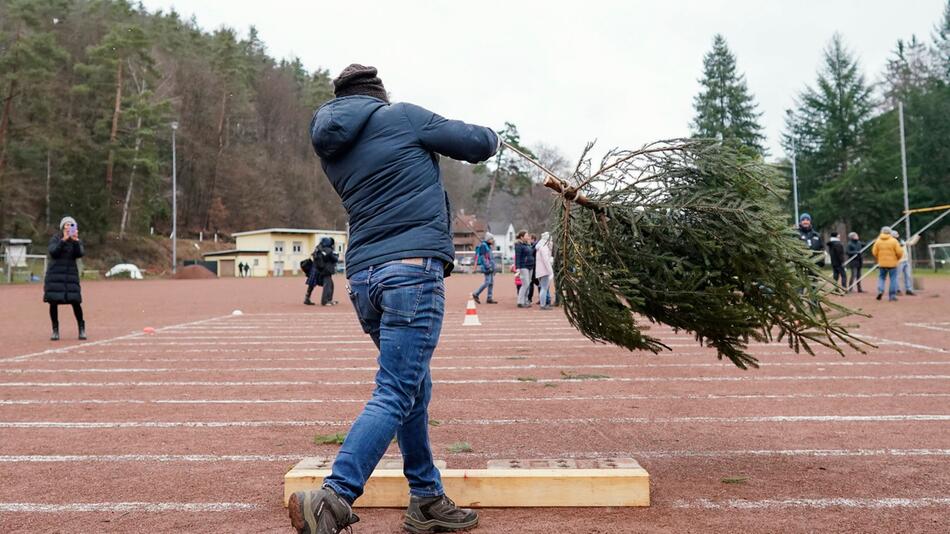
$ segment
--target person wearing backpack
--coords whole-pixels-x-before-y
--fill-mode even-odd
[[[495,264],[492,251],[494,244],[494,235],[486,231],[484,239],[475,249],[476,267],[484,274],[484,281],[472,295],[473,299],[476,303],[480,303],[479,298],[483,290],[487,289],[487,298],[486,303],[491,304],[498,303],[493,298],[493,282],[495,270]]]

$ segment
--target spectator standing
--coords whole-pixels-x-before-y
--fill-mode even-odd
[[[907,252],[907,244],[905,240],[900,240],[899,232],[892,230],[892,235],[896,241],[901,245],[902,255],[897,266],[897,277],[899,284],[903,282],[903,294],[910,296],[914,296],[912,276],[910,271],[909,256]],[[900,288],[896,294],[901,294]]]
[[[888,295],[890,301],[896,301],[896,294],[898,287],[896,276],[896,268],[903,253],[900,245],[892,235],[890,227],[886,226],[881,228],[881,233],[875,242],[872,248],[872,253],[877,261],[879,269],[879,276],[876,299],[881,300],[884,291],[885,283],[885,279],[890,275],[890,283]]]
[[[526,308],[531,306],[528,294],[528,290],[531,284],[532,275],[535,265],[535,260],[533,250],[530,244],[530,236],[527,231],[523,230],[516,235],[518,240],[515,246],[516,264],[522,283],[519,293],[517,305],[520,308]]]
[[[846,260],[844,247],[839,238],[838,232],[832,232],[827,246],[833,271],[833,280],[843,288],[847,287],[847,276],[844,268],[844,264]]]
[[[849,240],[846,249],[846,254],[849,258],[847,265],[850,271],[851,278],[847,288],[849,292],[853,290],[853,286],[857,286],[857,292],[863,293],[860,280],[863,263],[862,249],[864,248],[865,244],[859,240],[859,236],[855,231],[848,234]]]
[[[553,260],[550,242],[550,233],[544,232],[534,247],[536,255],[536,276],[539,282],[539,298],[540,310],[551,310],[549,292],[549,285],[553,277]]]
[[[60,339],[58,315],[58,306],[62,304],[71,304],[78,327],[78,339],[83,340],[87,339],[83,311],[81,306],[82,300],[79,271],[76,260],[84,256],[84,246],[79,237],[77,222],[71,217],[67,216],[62,218],[59,225],[60,233],[52,236],[49,242],[48,250],[51,260],[47,268],[44,284],[44,295],[43,300],[49,304],[49,313],[52,329],[50,340],[56,341]]]

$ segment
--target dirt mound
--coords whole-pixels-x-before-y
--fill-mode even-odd
[[[203,266],[199,265],[188,265],[177,269],[175,276],[176,279],[210,279],[217,278],[215,274]]]

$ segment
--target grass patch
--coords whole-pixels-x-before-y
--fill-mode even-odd
[[[460,453],[473,452],[472,446],[467,442],[458,442],[451,444],[448,448],[448,453]]]
[[[536,382],[539,380],[535,377],[517,377],[517,380],[523,382]]]
[[[588,374],[576,373],[572,371],[561,371],[562,379],[567,380],[593,380],[611,378],[607,375],[599,374]]]
[[[528,357],[520,356],[510,356],[512,357],[507,357],[504,359],[509,360],[526,360],[527,358]]]
[[[558,387],[558,384],[549,382],[548,382],[544,384],[543,387],[548,388],[554,388]]]
[[[722,478],[720,482],[724,484],[731,484],[738,485],[745,484],[748,480],[749,477],[741,476],[736,477],[728,477]]]
[[[436,419],[429,419],[429,426],[436,427],[441,425],[442,423],[440,420]]]
[[[322,435],[316,435],[314,439],[314,443],[318,445],[329,445],[331,444],[342,445],[347,435],[344,431],[339,433],[337,433]]]

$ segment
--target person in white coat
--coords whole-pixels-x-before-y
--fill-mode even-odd
[[[536,253],[536,273],[535,275],[539,282],[540,292],[540,310],[551,310],[549,293],[549,289],[553,274],[553,257],[551,247],[551,240],[549,232],[544,232],[535,247]]]

